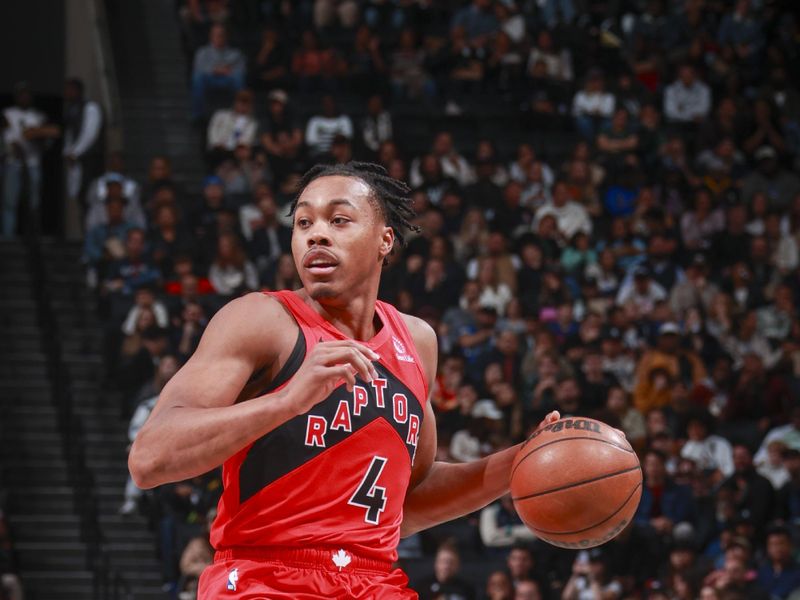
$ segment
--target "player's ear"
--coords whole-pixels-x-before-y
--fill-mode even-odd
[[[382,231],[381,242],[379,252],[379,256],[381,260],[387,257],[391,252],[393,248],[395,240],[394,232],[391,227],[385,226]]]

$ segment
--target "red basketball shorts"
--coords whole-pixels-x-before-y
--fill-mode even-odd
[[[407,588],[408,579],[401,569],[391,569],[390,563],[356,556],[342,549],[293,549],[270,548],[266,549],[234,549],[217,552],[214,563],[205,569],[199,581],[197,600],[319,600],[324,599],[347,600],[417,600],[417,593]]]

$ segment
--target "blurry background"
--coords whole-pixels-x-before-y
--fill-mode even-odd
[[[427,320],[439,333],[440,371],[434,386],[441,460],[470,461],[524,439],[547,411],[593,416],[623,429],[642,458],[646,486],[636,520],[617,539],[592,552],[561,551],[537,540],[522,526],[507,497],[480,512],[402,541],[399,559],[422,598],[727,600],[800,597],[800,570],[796,562],[800,505],[800,324],[796,307],[800,286],[800,114],[798,28],[792,2],[773,0],[175,0],[32,0],[0,3],[0,100],[2,107],[0,246],[0,599],[193,598],[197,577],[212,557],[206,534],[220,493],[220,472],[142,493],[127,478],[126,451],[169,378],[193,352],[208,320],[227,301],[248,291],[299,287],[289,249],[291,219],[285,214],[299,176],[315,162],[375,161],[411,185],[422,233],[393,256],[382,280],[381,298]]]

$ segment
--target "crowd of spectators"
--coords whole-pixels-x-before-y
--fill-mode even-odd
[[[108,379],[124,391],[132,440],[165,382],[193,352],[208,320],[222,304],[248,291],[300,287],[290,252],[291,220],[286,211],[300,173],[317,161],[373,160],[410,185],[421,233],[389,258],[379,297],[427,320],[439,334],[440,357],[432,400],[438,418],[439,460],[472,461],[523,439],[548,411],[593,416],[622,429],[643,460],[644,492],[635,520],[615,540],[594,551],[558,550],[533,538],[506,497],[476,514],[402,541],[399,554],[422,598],[732,600],[799,597],[800,569],[796,561],[800,519],[800,332],[800,246],[800,92],[790,74],[800,72],[797,23],[788,8],[776,0],[496,0],[448,1],[306,0],[295,2],[187,0],[179,7],[184,38],[193,63],[191,116],[204,127],[207,175],[196,193],[175,183],[169,158],[154,156],[145,182],[132,179],[117,154],[87,192],[86,261],[107,322]],[[129,482],[123,514],[146,506],[159,533],[165,580],[186,597],[211,554],[205,534],[221,488],[217,472],[167,487],[145,497]],[[464,144],[447,121],[487,108],[474,102],[489,95],[492,104],[518,116],[518,127]],[[423,151],[410,150],[394,109],[412,104],[443,116]],[[359,110],[344,110],[339,100],[355,91],[363,101]],[[509,150],[503,140],[530,130],[530,138]],[[311,107],[296,104],[292,97],[316,99]]]

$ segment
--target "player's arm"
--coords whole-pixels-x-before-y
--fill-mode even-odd
[[[520,446],[512,447],[477,461],[466,463],[447,463],[434,461],[437,445],[435,417],[430,400],[426,404],[424,418],[410,483],[404,505],[404,518],[401,528],[401,535],[406,536],[481,509],[507,492],[509,488],[511,465]],[[414,338],[429,381],[434,381],[438,351],[435,333],[427,324],[418,319],[407,317],[406,321]],[[554,412],[547,416],[547,421],[558,420],[558,413]]]
[[[209,471],[246,446],[295,416],[305,412],[321,400],[344,379],[350,388],[354,383],[354,373],[365,379],[376,376],[369,349],[355,342],[330,342],[317,344],[288,385],[279,391],[237,403],[242,390],[254,372],[266,367],[275,376],[281,359],[292,350],[281,346],[294,341],[298,327],[277,301],[261,294],[251,294],[227,304],[210,322],[194,354],[165,387],[150,417],[138,434],[129,457],[129,467],[134,481],[139,487],[148,488],[189,478]]]

